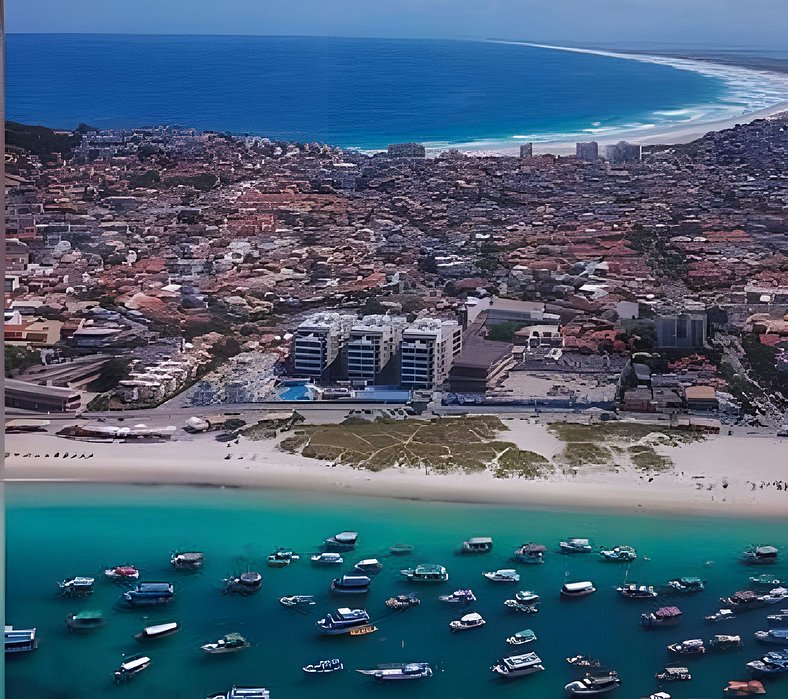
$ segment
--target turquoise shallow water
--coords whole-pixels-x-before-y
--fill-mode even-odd
[[[717,598],[744,587],[754,570],[737,562],[740,551],[753,541],[784,546],[785,521],[663,518],[544,511],[257,491],[140,487],[12,485],[7,489],[7,622],[19,627],[37,626],[41,645],[34,653],[10,658],[7,668],[7,697],[101,697],[195,699],[236,684],[263,684],[271,689],[273,699],[319,696],[354,698],[372,694],[454,698],[563,696],[563,685],[578,675],[562,658],[577,653],[591,653],[618,670],[624,684],[612,697],[633,699],[658,689],[653,674],[671,660],[664,648],[668,642],[720,633],[740,633],[746,641],[742,651],[687,660],[695,679],[667,688],[675,699],[718,697],[727,679],[745,678],[744,664],[769,649],[755,644],[751,633],[765,626],[766,609],[749,612],[724,628],[705,626],[701,617],[718,607]],[[284,569],[268,569],[262,561],[277,545],[290,546],[303,553],[314,552],[325,537],[344,529],[360,530],[359,548],[345,558],[351,564],[365,557],[380,557],[384,566],[364,604],[381,630],[367,637],[320,637],[313,624],[322,613],[348,603],[348,598],[331,598],[327,587],[336,570],[315,568],[303,559]],[[632,544],[642,556],[629,569],[629,580],[657,585],[679,575],[698,575],[708,580],[707,592],[677,601],[685,614],[681,626],[648,632],[638,628],[639,613],[658,605],[620,600],[612,588],[626,577],[627,566],[605,563],[596,554],[568,557],[553,552],[560,538],[587,535],[598,545]],[[163,611],[122,611],[114,607],[121,589],[99,578],[94,595],[85,602],[58,598],[55,581],[75,575],[99,575],[104,566],[132,562],[142,570],[142,579],[174,581],[178,599]],[[505,637],[530,626],[540,638],[528,647],[542,657],[547,671],[511,682],[495,679],[488,667],[509,650]],[[430,661],[437,670],[434,678],[401,686],[381,686],[351,670],[385,662]],[[549,545],[546,564],[520,567],[520,587],[490,583],[481,577],[482,571],[504,567],[514,547],[531,539]],[[437,602],[437,594],[472,585],[480,601],[472,607],[489,621],[485,628],[452,635],[447,626],[459,610]],[[397,574],[398,568],[418,562],[442,563],[450,570],[451,582],[440,586],[412,586]],[[240,598],[221,595],[221,578],[250,567],[264,573],[264,589],[254,597]],[[151,668],[120,688],[111,684],[112,673],[124,656],[145,650],[153,659]],[[226,656],[205,656],[198,646],[231,631],[240,631],[255,645],[246,651]],[[89,634],[68,633],[64,620],[69,611],[102,608],[108,626]],[[206,552],[205,570],[196,574],[181,574],[169,567],[169,554],[175,549],[197,548]],[[542,596],[541,613],[529,617],[510,612],[501,603],[518,589],[533,589]],[[183,623],[180,634],[143,645],[131,637],[144,626],[172,617]],[[562,603],[557,592],[566,578],[593,580],[599,592],[582,600]],[[345,661],[346,672],[309,678],[299,670],[305,663],[336,656]],[[454,554],[465,537],[492,535],[496,544],[492,554],[471,557]],[[422,606],[393,616],[383,605],[388,596],[412,590],[422,598]],[[284,594],[317,594],[320,602],[308,616],[282,607],[277,600]],[[412,557],[387,557],[387,546],[401,540],[417,546]],[[770,683],[769,696],[788,697],[788,678]],[[788,576],[788,560],[767,568],[783,579]]]

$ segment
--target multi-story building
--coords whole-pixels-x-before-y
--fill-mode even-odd
[[[655,318],[656,344],[658,348],[667,349],[682,349],[701,348],[705,345],[707,337],[707,310],[702,309],[689,309],[673,314],[660,315]]]
[[[342,314],[335,312],[326,312],[312,315],[299,325],[295,333],[293,345],[294,370],[296,374],[316,378],[327,378],[331,366],[340,356],[350,333],[350,329],[356,321],[356,316],[351,314]]]
[[[402,386],[412,388],[433,389],[446,380],[454,358],[462,349],[462,329],[458,322],[431,318],[424,318],[416,321],[404,330],[400,347],[401,357],[400,382]]]
[[[529,158],[533,157],[533,143],[529,142],[520,145],[520,158]]]
[[[599,150],[598,143],[594,141],[589,142],[580,142],[576,143],[576,156],[579,160],[592,161],[599,159]]]
[[[621,141],[616,144],[607,145],[605,150],[607,159],[612,163],[616,164],[621,163],[640,163],[642,155],[642,149],[641,145],[629,143],[625,141]]]
[[[364,317],[352,326],[347,344],[347,375],[349,379],[377,382],[383,370],[398,350],[407,321],[404,317],[384,315],[370,315]]]

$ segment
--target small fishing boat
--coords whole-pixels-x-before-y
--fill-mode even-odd
[[[143,582],[136,585],[131,589],[123,593],[122,597],[130,606],[135,607],[151,606],[160,605],[172,602],[175,598],[173,585],[167,582]]]
[[[567,598],[577,598],[589,595],[595,592],[596,590],[591,581],[582,581],[580,582],[570,582],[563,585],[560,592],[561,596]]]
[[[769,643],[779,645],[788,646],[788,628],[771,628],[773,629],[756,631],[754,635],[756,641],[763,643]]]
[[[491,551],[493,547],[493,539],[490,537],[473,537],[463,542],[461,549],[461,553],[487,553]]]
[[[704,620],[709,623],[717,623],[735,618],[733,610],[725,608],[727,609],[721,609],[714,613],[710,615],[704,616]]]
[[[692,594],[704,591],[705,589],[705,583],[700,577],[682,577],[671,580],[667,584],[668,588],[675,593],[684,594]]]
[[[599,551],[604,560],[612,562],[630,562],[635,560],[637,556],[635,549],[629,546],[617,546],[610,549],[603,549]]]
[[[310,557],[313,564],[320,565],[340,565],[345,561],[339,553],[329,552],[316,554]]]
[[[728,598],[720,598],[721,603],[728,606],[737,612],[760,608],[766,605],[762,598],[764,596],[759,596],[756,592],[749,590],[741,590],[736,592]]]
[[[673,653],[683,655],[697,655],[704,654],[706,650],[704,643],[702,639],[689,639],[677,643],[669,644],[666,648]]]
[[[489,580],[495,582],[504,582],[506,583],[519,582],[520,576],[516,570],[512,569],[500,569],[495,571],[484,572],[483,576]]]
[[[324,674],[331,673],[343,670],[344,666],[339,658],[320,660],[319,662],[307,665],[302,668],[303,672],[310,674]]]
[[[589,539],[585,538],[568,538],[567,540],[559,542],[559,549],[561,553],[571,554],[578,553],[590,553],[593,549]]]
[[[540,596],[536,593],[532,591],[528,590],[518,591],[515,595],[515,600],[519,602],[531,604],[538,604],[540,601]]]
[[[536,641],[538,636],[530,629],[525,629],[514,634],[506,639],[506,642],[511,645],[524,645]]]
[[[313,595],[292,595],[290,596],[282,596],[279,600],[282,605],[287,607],[306,606],[311,606],[317,604]]]
[[[440,565],[434,564],[421,564],[412,569],[404,569],[399,572],[412,582],[421,582],[425,583],[436,582],[446,582],[449,577],[446,568]]]
[[[70,578],[57,583],[63,595],[68,596],[84,596],[92,593],[95,579],[91,577],[86,577],[79,576]]]
[[[251,645],[240,633],[229,633],[216,641],[207,643],[201,646],[202,651],[211,654],[224,654],[239,651],[247,648]]]
[[[758,677],[760,676],[779,675],[788,673],[788,650],[780,650],[767,653],[760,659],[747,663],[747,667],[752,676]]]
[[[788,588],[782,587],[778,587],[769,591],[769,593],[759,597],[760,601],[765,605],[778,604],[787,600],[788,600]]]
[[[196,570],[204,566],[204,555],[202,552],[190,551],[188,552],[177,552],[172,555],[170,559],[170,562],[172,566],[179,570]]]
[[[368,625],[370,620],[369,614],[363,609],[338,608],[339,609],[326,615],[325,617],[317,621],[316,625],[320,633],[327,635],[338,635],[348,633],[354,628]]]
[[[778,557],[778,548],[768,545],[761,545],[759,546],[752,546],[745,550],[742,555],[743,562],[749,564],[770,564],[775,562]]]
[[[777,614],[767,615],[767,621],[770,626],[781,627],[788,627],[788,609],[783,609]]]
[[[668,607],[662,607],[651,613],[645,613],[641,614],[640,621],[641,625],[645,628],[657,628],[673,626],[679,624],[682,618],[682,611],[677,607],[672,606]]]
[[[527,614],[535,614],[539,612],[539,605],[535,603],[528,604],[514,599],[509,599],[504,601],[504,606],[514,611]]]
[[[388,608],[395,610],[402,610],[417,606],[420,604],[420,600],[413,594],[406,595],[406,593],[387,599],[385,603]]]
[[[236,577],[228,578],[224,580],[225,586],[224,594],[237,594],[246,596],[258,592],[262,586],[262,575],[254,571],[248,571]]]
[[[688,681],[692,679],[692,676],[688,668],[682,667],[668,666],[661,671],[655,674],[655,678],[660,681]]]
[[[146,627],[140,632],[134,635],[134,639],[142,641],[160,638],[172,635],[180,630],[180,625],[178,622],[172,621]]]
[[[228,692],[209,695],[206,699],[270,699],[270,692],[266,688],[258,687],[243,687],[233,686]]]
[[[104,570],[104,575],[108,578],[115,581],[119,581],[134,580],[138,579],[140,574],[138,569],[130,565],[122,565],[109,568]]]
[[[480,627],[486,624],[486,622],[480,614],[473,612],[463,616],[458,620],[454,620],[450,622],[449,626],[452,632],[467,630]]]
[[[413,545],[401,543],[397,543],[389,547],[389,550],[392,555],[406,555],[412,553],[414,549]]]
[[[371,624],[366,625],[353,628],[349,632],[351,636],[361,636],[370,634],[376,632],[379,628]]]
[[[106,623],[102,611],[81,611],[83,612],[69,614],[66,619],[66,623],[69,629],[77,631],[90,630],[103,627]]]
[[[352,531],[344,531],[326,539],[325,538],[324,545],[326,551],[338,551],[342,552],[352,550],[356,548],[358,536],[358,532]]]
[[[25,652],[31,651],[37,648],[36,628],[26,629],[17,629],[7,624],[4,628],[4,653],[9,654]]]
[[[507,678],[515,678],[529,675],[545,670],[542,661],[536,653],[527,653],[525,654],[515,655],[503,657],[491,667],[492,671],[502,677]]]
[[[462,590],[457,590],[448,595],[442,595],[438,598],[440,602],[463,604],[469,604],[476,601],[477,598],[471,589],[460,589]]]
[[[615,671],[609,671],[611,672],[599,675],[587,674],[583,679],[568,683],[564,688],[566,693],[571,696],[593,696],[609,692],[620,686],[621,682]]]
[[[365,575],[344,575],[340,577],[333,579],[330,585],[331,592],[338,594],[366,594],[369,590],[371,579]]]
[[[150,666],[151,660],[148,656],[140,655],[128,659],[121,664],[114,674],[114,678],[116,683],[124,682],[140,672],[146,669]]]
[[[752,584],[773,587],[779,586],[783,583],[781,580],[769,574],[762,574],[757,576],[750,576],[749,580]]]
[[[513,556],[514,560],[522,563],[531,564],[539,564],[544,563],[544,555],[546,551],[546,547],[544,545],[530,542],[522,545],[515,550]]]
[[[290,549],[282,548],[278,548],[267,557],[267,565],[271,567],[285,567],[289,565],[294,561],[299,559],[299,556]]]
[[[734,696],[739,697],[743,696],[760,695],[765,694],[766,691],[762,683],[756,680],[744,681],[737,681],[728,681],[728,685],[722,692],[727,696]]]
[[[373,558],[371,559],[365,559],[356,563],[354,567],[356,571],[369,575],[373,575],[378,573],[382,569],[382,565],[378,559]]]
[[[373,677],[377,680],[384,681],[390,681],[413,680],[431,677],[433,672],[429,663],[417,662],[419,663],[404,663],[382,664],[371,670],[357,670],[358,673]]]
[[[639,585],[636,583],[627,583],[617,588],[616,589],[623,598],[637,600],[645,600],[657,598],[658,594],[653,586]]]
[[[579,667],[599,668],[601,665],[601,661],[590,656],[582,655],[577,655],[565,659],[568,664]]]
[[[740,636],[736,635],[716,635],[708,641],[708,646],[710,650],[723,651],[734,649],[743,646],[742,641]]]

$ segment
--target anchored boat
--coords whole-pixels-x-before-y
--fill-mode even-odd
[[[270,693],[266,688],[260,687],[243,687],[233,686],[228,692],[224,693],[213,694],[205,699],[270,699]]]
[[[482,575],[489,580],[495,582],[504,582],[508,583],[513,582],[519,582],[520,576],[516,570],[512,569],[500,569],[495,571],[485,572]]]
[[[368,575],[375,575],[382,569],[382,565],[378,559],[373,558],[371,559],[364,559],[355,564],[354,568],[359,572]]]
[[[706,650],[704,643],[702,639],[689,639],[677,643],[669,644],[666,648],[671,652],[682,655],[697,655],[704,654]]]
[[[516,561],[528,564],[539,564],[544,563],[544,555],[546,551],[546,547],[544,545],[535,543],[527,543],[514,550],[513,559]]]
[[[717,623],[735,618],[733,610],[729,609],[721,609],[716,612],[710,615],[704,617],[705,621],[709,623]]]
[[[37,648],[36,628],[26,629],[17,629],[7,624],[4,628],[4,654],[27,652],[31,651]]]
[[[100,628],[105,625],[105,620],[102,611],[84,611],[77,613],[69,614],[66,619],[66,623],[70,630],[80,631],[85,630],[90,630]]]
[[[476,601],[476,597],[472,590],[468,589],[464,589],[462,590],[457,590],[448,595],[442,595],[438,597],[439,601],[449,603],[463,604],[466,605]]]
[[[204,554],[201,552],[192,552],[177,552],[171,556],[170,562],[177,570],[196,570],[204,566]]]
[[[641,626],[648,628],[657,628],[673,626],[681,622],[682,612],[678,607],[672,606],[668,607],[662,607],[651,613],[642,613],[640,619]]]
[[[358,536],[358,532],[352,531],[344,531],[326,539],[324,543],[325,550],[330,552],[333,551],[349,551],[355,549],[356,547]]]
[[[615,562],[629,562],[633,561],[637,558],[637,554],[634,548],[629,546],[617,546],[611,549],[601,549],[600,554],[606,561]]]
[[[473,612],[463,616],[458,620],[451,621],[449,625],[452,632],[468,630],[475,628],[479,628],[487,623],[480,614]]]
[[[564,688],[566,693],[571,696],[594,696],[610,692],[620,686],[621,682],[615,671],[610,671],[609,673],[596,675],[589,673],[583,679],[568,683]]]
[[[174,589],[172,584],[167,582],[144,582],[138,584],[131,589],[123,593],[123,598],[131,607],[153,606],[169,603],[174,600]]]
[[[344,669],[344,665],[339,658],[323,660],[307,665],[302,668],[303,672],[310,674],[324,674],[336,672]]]
[[[79,576],[70,578],[57,583],[63,595],[68,596],[84,596],[92,593],[95,579],[91,577],[86,577]]]
[[[331,593],[339,594],[366,594],[369,590],[371,580],[368,576],[362,575],[343,575],[342,577],[333,579],[330,586]]]
[[[289,596],[282,596],[279,600],[282,605],[287,607],[306,606],[312,606],[316,604],[314,596],[310,595],[293,595]]]
[[[736,635],[715,635],[708,643],[709,649],[717,651],[725,651],[743,646],[742,641],[740,636]]]
[[[493,546],[493,541],[491,537],[473,537],[463,542],[461,549],[461,553],[487,553],[491,551]]]
[[[399,572],[412,582],[422,582],[426,583],[433,582],[446,582],[449,577],[446,568],[440,565],[434,564],[421,564],[412,569],[404,569]]]
[[[539,656],[535,653],[526,653],[526,654],[507,656],[499,660],[491,669],[495,673],[504,678],[515,678],[525,676],[539,672],[545,669]]]
[[[570,582],[563,585],[560,592],[561,596],[567,598],[577,598],[589,595],[595,592],[596,590],[591,581],[582,581],[580,582]]]
[[[313,555],[310,559],[314,565],[340,565],[345,561],[339,553],[331,552],[325,552],[323,553]]]
[[[320,633],[327,635],[336,635],[349,633],[352,629],[368,625],[370,620],[369,614],[363,609],[340,608],[335,612],[328,613],[323,619],[318,620],[316,624]]]
[[[403,594],[387,599],[385,603],[388,608],[396,610],[401,610],[420,605],[420,600],[415,595],[411,594],[407,595]]]
[[[745,550],[742,555],[743,562],[749,564],[767,564],[774,563],[778,557],[778,548],[768,545],[761,545],[759,546],[752,546]]]
[[[657,598],[658,594],[653,586],[639,585],[636,583],[628,583],[616,588],[620,595],[626,599],[640,600]]]
[[[201,648],[204,652],[211,654],[224,654],[239,651],[247,648],[251,645],[240,633],[229,633],[216,641],[202,645]]]
[[[788,646],[788,628],[771,628],[773,629],[756,631],[754,635],[757,641],[763,643],[768,643],[786,646]]]
[[[106,569],[104,571],[105,576],[110,579],[116,581],[134,580],[138,579],[140,574],[138,569],[130,565],[121,565]]]
[[[705,589],[705,583],[700,577],[682,577],[671,580],[667,584],[668,586],[673,592],[683,594],[692,594],[704,591]]]
[[[383,664],[374,669],[368,670],[357,670],[358,673],[373,677],[377,680],[387,681],[413,680],[431,677],[433,673],[429,663],[418,662],[416,663],[405,663]]]
[[[225,587],[224,593],[228,594],[250,595],[258,592],[262,586],[262,575],[254,571],[248,571],[236,577],[224,579]]]
[[[180,628],[180,624],[178,622],[172,621],[146,627],[140,632],[133,637],[138,640],[149,640],[169,636],[177,632]]]
[[[561,553],[571,554],[578,553],[590,553],[593,549],[589,539],[585,538],[570,538],[559,542],[559,549]]]
[[[150,666],[151,660],[148,656],[140,655],[128,659],[121,664],[114,674],[114,678],[116,683],[124,682],[140,672],[146,669]]]
[[[506,639],[506,642],[511,645],[524,645],[536,641],[538,636],[530,629],[525,629],[514,634]]]
[[[412,553],[414,549],[413,545],[401,543],[397,543],[389,547],[389,550],[392,555],[406,555]]]
[[[692,679],[692,676],[688,668],[684,667],[669,666],[654,675],[656,679],[662,681],[688,681]]]
[[[299,556],[290,549],[282,548],[278,548],[267,557],[267,565],[271,567],[285,567],[289,565],[294,561],[299,559]]]

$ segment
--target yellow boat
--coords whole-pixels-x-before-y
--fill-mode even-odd
[[[355,636],[366,635],[374,632],[378,630],[377,626],[371,625],[367,625],[355,628],[350,631],[350,635]]]

